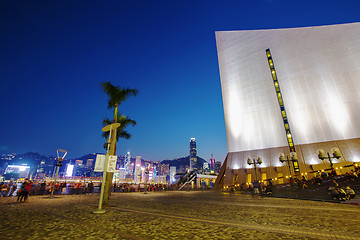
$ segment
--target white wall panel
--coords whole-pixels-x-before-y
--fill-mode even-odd
[[[216,32],[216,37],[221,81],[228,146],[228,151],[233,152],[278,147],[287,145],[284,127],[267,60],[265,49],[270,48],[276,69],[283,98],[295,144],[302,144],[356,138],[360,136],[359,112],[360,108],[360,35],[360,23],[303,28],[267,30],[235,31]]]

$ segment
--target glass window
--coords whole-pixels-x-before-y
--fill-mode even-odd
[[[267,177],[266,173],[262,173],[262,180],[266,180],[267,178]]]
[[[251,174],[247,174],[247,183],[251,183]]]
[[[281,184],[283,184],[284,183],[283,178],[283,173],[278,173],[277,175],[278,179],[278,183]]]
[[[238,174],[234,174],[233,181],[233,183],[234,185],[238,183]]]

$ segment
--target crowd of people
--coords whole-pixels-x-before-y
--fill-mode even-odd
[[[44,181],[34,182],[26,178],[23,182],[19,181],[20,182],[13,181],[0,183],[0,197],[17,197],[17,202],[26,202],[29,195],[49,195],[53,193],[54,195],[67,194],[84,194],[99,193],[101,190],[101,182],[99,182],[87,181],[89,182],[81,181],[68,182],[64,181],[59,181],[54,185],[54,181]],[[156,191],[175,190],[167,184],[155,184],[151,183],[147,184],[123,183],[114,183],[112,187],[112,192],[133,192]]]
[[[41,181],[36,183],[26,178],[23,182],[19,182],[13,181],[0,183],[0,197],[8,197],[15,196],[19,202],[26,202],[29,195],[42,195],[53,194],[57,195],[62,194],[90,194],[96,192],[100,192],[101,182],[94,183],[91,181],[74,181],[70,182],[62,181],[58,181],[54,186],[54,182]],[[301,180],[296,177],[290,177],[288,185],[293,189],[301,189],[314,188],[314,186],[328,186],[328,191],[332,199],[342,201],[354,198],[356,195],[355,191],[350,186],[347,181],[353,181],[359,178],[360,172],[360,166],[355,166],[355,169],[340,175],[333,169],[328,173],[324,171],[316,172],[314,178],[310,180],[307,179],[307,175],[302,175]],[[114,183],[112,189],[113,192],[143,192],[175,190],[179,188],[166,184],[155,184],[151,183],[147,184],[123,183]],[[227,189],[231,192],[237,191],[244,192],[250,192],[254,194],[272,194],[273,188],[273,184],[271,180],[268,180],[265,185],[263,182],[255,182],[251,184],[242,184],[232,186]],[[342,188],[336,180],[337,178],[342,184]],[[331,184],[328,183],[331,179]]]
[[[18,187],[17,182],[10,181],[9,183],[1,182],[0,185],[0,197],[13,196],[14,192],[16,191]]]
[[[298,195],[302,191],[307,197],[317,193],[322,195],[325,199],[327,194],[332,200],[345,201],[356,197],[356,192],[350,187],[355,183],[355,190],[359,187],[359,182],[354,182],[360,177],[360,166],[354,166],[354,170],[350,170],[345,173],[338,172],[333,168],[328,171],[321,171],[315,172],[313,179],[308,179],[308,174],[303,174],[300,176],[289,177],[287,183],[274,185],[271,179],[264,181],[255,181],[251,183],[234,185],[222,188],[223,190],[231,193],[236,192],[245,193],[249,193],[253,195],[266,195],[273,194],[273,190],[278,194],[287,194],[284,192],[289,192],[289,194],[297,192]]]
[[[345,189],[338,186],[337,187],[333,186],[332,186],[327,190],[330,192],[331,196],[331,198],[335,200],[344,201],[349,200],[355,197],[356,195],[354,190],[349,187],[351,186],[347,186]]]
[[[32,181],[27,178],[21,183],[22,182],[19,183],[15,181],[10,181],[9,183],[1,182],[0,185],[1,197],[6,197],[17,196],[17,201],[24,202],[27,200],[29,194],[33,184],[33,181]]]
[[[113,187],[113,191],[116,192],[130,192],[149,191],[160,191],[171,190],[175,190],[175,188],[173,188],[166,184],[155,184],[151,183],[145,184],[123,183],[114,183]]]

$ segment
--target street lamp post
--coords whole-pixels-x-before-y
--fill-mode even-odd
[[[58,161],[56,165],[56,172],[53,185],[52,188],[51,194],[50,198],[54,198],[54,192],[57,178],[59,170],[59,169],[62,165],[62,161],[63,159],[66,155],[68,151],[61,149],[57,149],[57,153]],[[60,151],[61,152],[64,153],[62,157],[59,156]]]
[[[333,157],[331,157],[329,152],[327,152],[327,156],[325,156],[325,154],[324,150],[320,149],[318,149],[318,158],[322,160],[323,162],[325,159],[329,160],[331,169],[333,169],[333,164],[332,159],[334,158],[338,159],[341,158],[341,154],[339,149],[338,148],[335,148],[331,149],[331,150]]]
[[[147,188],[148,178],[149,170],[147,167],[145,170],[145,190],[144,194],[147,194]]]
[[[254,165],[255,173],[255,178],[257,183],[258,181],[257,173],[257,169],[256,165],[258,164],[259,166],[262,162],[262,160],[260,156],[258,156],[256,160],[251,158],[250,156],[249,156],[247,161],[248,165]]]
[[[288,156],[286,156],[286,158],[284,153],[280,153],[279,160],[282,163],[287,162],[289,170],[290,177],[292,175],[291,172],[290,162],[298,161],[297,155],[296,152],[291,152],[290,155],[291,159],[290,160]]]
[[[103,180],[102,180],[100,196],[98,209],[93,211],[93,213],[105,213],[105,210],[102,209],[102,204],[103,202],[105,185],[106,177],[108,169],[108,163],[110,154],[111,136],[112,130],[114,129],[116,130],[120,125],[120,123],[114,123],[104,127],[102,130],[104,132],[108,132],[109,130],[109,137],[107,140],[107,150],[104,163],[103,172]]]

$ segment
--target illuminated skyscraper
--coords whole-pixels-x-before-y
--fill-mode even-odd
[[[164,175],[165,176],[169,175],[169,164],[159,164],[160,168],[160,175]]]
[[[221,166],[221,162],[215,162],[214,165],[214,173],[217,174],[220,172]]]
[[[197,155],[196,142],[195,138],[191,138],[190,141],[190,171],[197,170]]]
[[[130,152],[126,152],[128,153],[125,156],[124,165],[125,171],[127,175],[131,175],[133,171],[132,172],[131,165],[131,157]]]
[[[209,163],[208,162],[204,162],[203,165],[203,171],[205,172],[209,172],[210,170]]]
[[[211,157],[209,163],[210,171],[214,170],[215,160],[215,159],[211,153]]]
[[[87,167],[92,167],[94,164],[94,159],[87,159],[86,166]]]
[[[176,166],[171,166],[170,169],[170,181],[171,183],[175,182],[176,168]]]
[[[311,177],[313,172],[330,168],[329,160],[322,161],[318,158],[317,149],[323,149],[331,154],[334,148],[340,148],[341,159],[333,159],[334,168],[346,167],[360,161],[360,38],[360,23],[345,24],[328,26],[282,29],[231,31],[216,32],[216,37],[224,110],[228,150],[222,173],[225,185],[232,185],[235,178],[240,183],[251,182],[257,179],[264,180],[273,178],[282,179],[291,173],[298,175],[308,173]],[[283,153],[290,158],[297,153],[297,162],[291,162],[291,170],[286,164],[279,161],[279,153]],[[248,165],[247,158],[256,159],[261,156],[262,162],[255,177],[254,166]]]
[[[135,166],[134,175],[134,179],[135,183],[139,183],[141,180],[141,156],[136,156]]]

